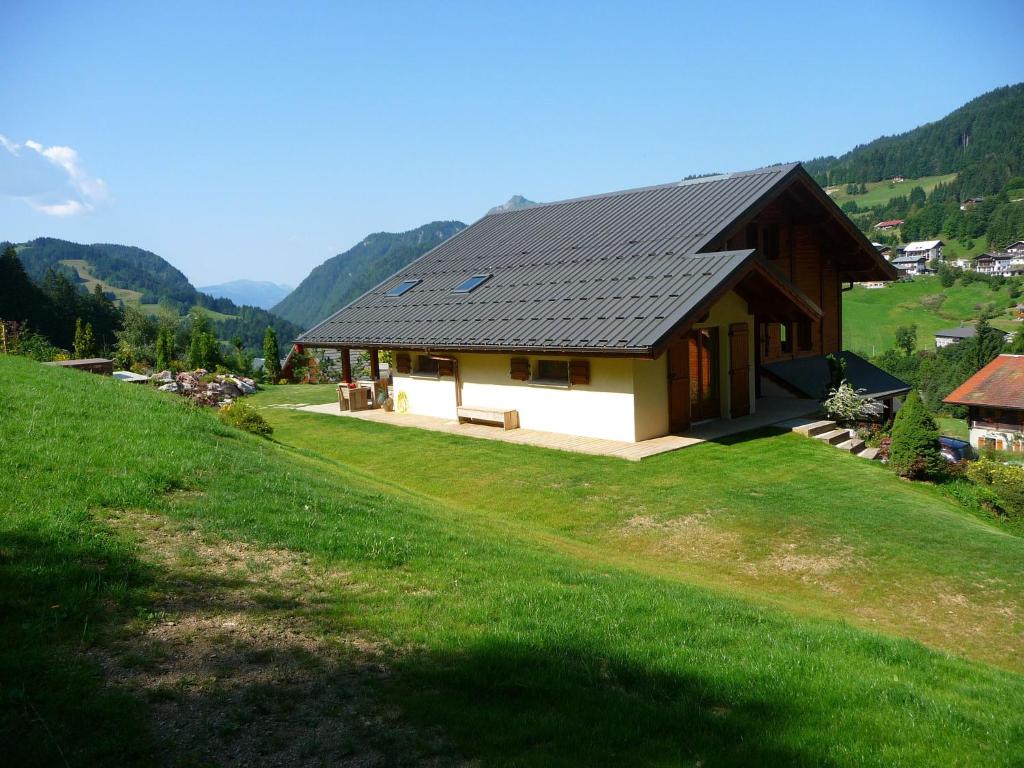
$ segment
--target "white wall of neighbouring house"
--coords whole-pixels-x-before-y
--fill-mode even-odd
[[[630,442],[667,433],[667,387],[664,362],[613,357],[563,357],[493,353],[456,353],[462,385],[462,403],[466,406],[518,411],[521,428]],[[456,419],[455,377],[432,378],[394,373],[393,396],[397,403],[404,401],[409,413],[448,419]],[[590,364],[590,383],[586,385],[554,386],[511,379],[510,360],[514,357],[527,357],[532,371],[537,371],[537,361],[544,359],[576,360],[587,359]],[[635,398],[634,390],[638,385],[643,389],[641,401]]]

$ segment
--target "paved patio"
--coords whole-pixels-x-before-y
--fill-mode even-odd
[[[742,433],[815,413],[819,408],[818,401],[787,398],[762,398],[757,401],[757,413],[729,420],[719,419],[697,425],[685,434],[665,436],[638,442],[631,442],[567,435],[531,429],[504,430],[498,427],[418,415],[389,412],[379,409],[352,412],[340,410],[337,403],[310,405],[279,406],[306,412],[360,419],[399,427],[416,428],[476,438],[493,440],[586,454],[609,456],[633,461]]]

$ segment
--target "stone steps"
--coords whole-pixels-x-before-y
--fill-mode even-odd
[[[835,430],[837,426],[834,421],[821,420],[808,423],[801,423],[797,426],[792,427],[792,431],[798,434],[809,437],[814,437],[823,433]]]
[[[796,434],[816,439],[856,456],[870,460],[878,460],[879,449],[867,447],[863,439],[859,438],[851,430],[839,428],[835,421],[827,420],[808,421],[807,419],[796,419],[781,423]]]
[[[849,430],[843,429],[835,429],[816,435],[814,438],[831,445],[836,446],[850,439],[850,434]]]
[[[859,455],[862,450],[866,447],[864,442],[862,439],[855,437],[851,437],[851,438],[835,446],[840,450]]]

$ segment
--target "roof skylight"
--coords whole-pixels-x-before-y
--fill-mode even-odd
[[[469,293],[486,281],[492,275],[488,274],[477,274],[468,278],[456,287],[453,291],[455,293]]]
[[[416,285],[422,281],[418,279],[408,279],[401,282],[386,292],[385,296],[390,297],[399,297],[406,293]]]

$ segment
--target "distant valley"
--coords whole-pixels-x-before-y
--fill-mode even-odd
[[[249,305],[265,309],[269,309],[286,297],[294,289],[290,286],[264,281],[241,279],[214,285],[200,286],[198,290],[215,298],[226,298],[239,305]]]

